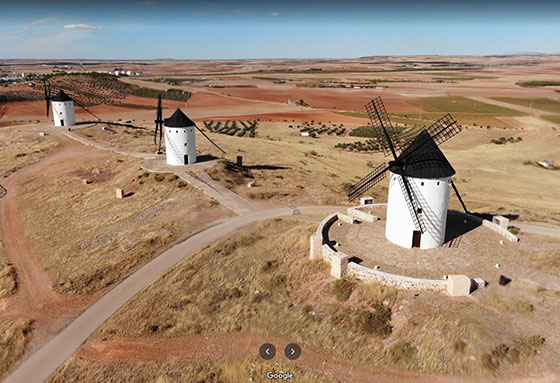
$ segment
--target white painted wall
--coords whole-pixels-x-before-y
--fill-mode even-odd
[[[445,239],[446,223],[450,189],[450,178],[432,179],[407,178],[415,193],[419,198],[422,211],[421,215],[427,231],[421,234],[420,249],[429,249],[441,246]],[[386,226],[386,238],[393,243],[406,248],[412,248],[413,233],[416,229],[399,182],[400,175],[391,173],[388,200]]]
[[[172,165],[186,165],[184,156],[188,154],[188,164],[195,163],[197,159],[194,126],[182,128],[180,127],[168,127],[164,126],[165,139],[166,155],[167,164]]]
[[[73,101],[67,101],[63,102],[59,101],[52,101],[52,112],[55,126],[71,126],[75,125],[76,121],[74,105]]]

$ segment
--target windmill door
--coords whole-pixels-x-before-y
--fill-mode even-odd
[[[413,231],[412,247],[420,247],[421,235],[421,231]]]
[[[185,154],[184,157],[184,163],[185,165],[189,163],[188,160],[188,155]]]
[[[64,126],[64,120],[61,120],[61,126]]]

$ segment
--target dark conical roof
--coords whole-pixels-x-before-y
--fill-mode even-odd
[[[390,169],[391,172],[409,177],[416,178],[433,179],[449,177],[455,174],[454,169],[427,131],[423,130],[399,156],[395,162],[399,163],[401,161],[405,166],[403,171],[400,167],[394,166]]]
[[[71,97],[66,93],[62,90],[60,90],[58,94],[54,97],[53,96],[52,101],[60,102],[73,101]]]
[[[170,118],[165,119],[164,124],[167,127],[186,127],[193,126],[196,124],[191,120],[178,108],[177,109],[174,113]]]

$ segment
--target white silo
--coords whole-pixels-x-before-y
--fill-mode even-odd
[[[55,126],[70,126],[75,125],[76,121],[75,113],[74,104],[73,100],[61,89],[58,94],[54,97],[51,100],[53,116]]]
[[[178,108],[171,117],[165,120],[163,128],[165,136],[166,159],[168,165],[179,165],[192,164],[197,161],[195,134],[195,123],[191,120]]]
[[[446,224],[451,182],[451,176],[456,172],[428,133],[423,131],[400,156],[405,158],[406,166],[402,169],[395,167],[391,169],[388,197],[386,227],[386,238],[393,243],[406,248],[418,247],[422,249],[432,249],[440,246],[445,242]],[[409,202],[403,176],[407,179],[413,199],[415,203],[415,209]],[[420,148],[407,157],[407,153],[419,146]],[[419,223],[415,222],[417,215]],[[421,144],[427,140],[426,144]]]

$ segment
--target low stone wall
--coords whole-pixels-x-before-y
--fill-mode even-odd
[[[340,279],[346,276],[351,276],[367,282],[377,282],[388,286],[392,286],[403,289],[441,291],[446,289],[447,285],[446,281],[442,280],[434,280],[415,278],[393,274],[371,269],[349,261],[350,256],[342,252],[337,251],[330,243],[328,232],[331,226],[339,219],[354,223],[354,220],[349,216],[339,213],[333,213],[324,219],[319,225],[314,236],[310,237],[310,259],[322,259],[329,263],[331,267],[330,274],[336,278]],[[364,215],[369,213],[362,212]]]
[[[487,227],[492,230],[503,236],[507,239],[513,242],[518,242],[519,238],[508,230],[498,224],[493,222],[474,215],[461,212],[457,211],[451,211],[455,214],[462,214],[478,222],[483,226]]]
[[[361,211],[358,207],[351,207],[347,209],[347,215],[359,221],[364,222],[374,222],[380,219],[376,216],[366,212]]]
[[[416,290],[421,290],[442,291],[447,289],[447,282],[444,280],[436,280],[416,278],[392,274],[368,268],[352,262],[349,262],[347,268],[347,275],[352,276],[364,281],[371,282],[371,281],[380,283],[389,286],[397,287],[401,289]]]

